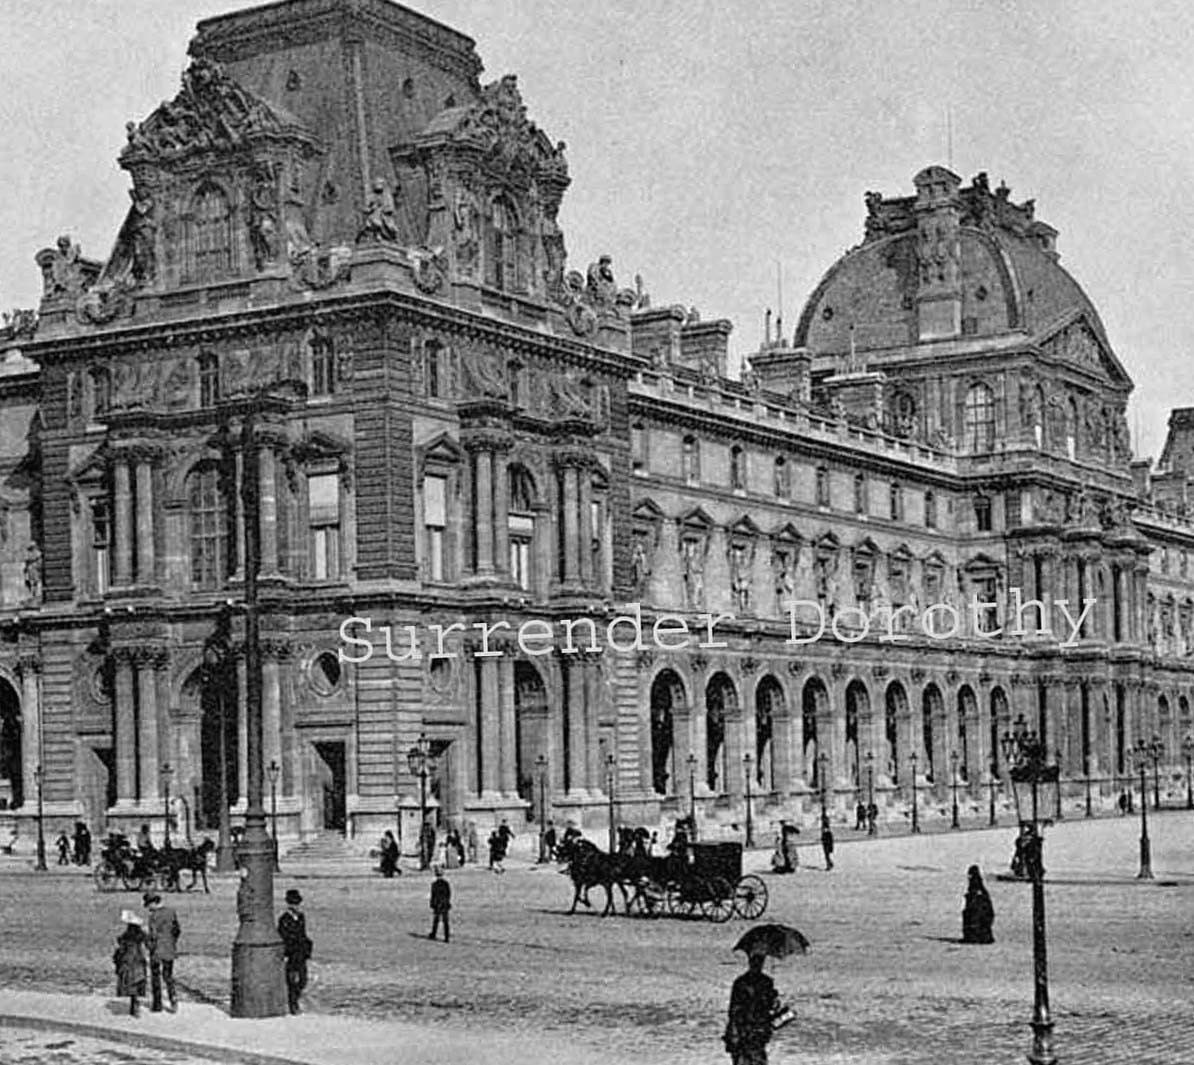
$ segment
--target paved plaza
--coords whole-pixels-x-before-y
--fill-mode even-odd
[[[184,928],[181,1013],[142,1019],[158,1033],[183,1032],[193,1042],[235,1027],[243,1044],[291,1061],[333,1061],[319,1041],[333,1037],[340,1052],[355,1023],[376,1043],[393,1024],[407,1061],[445,1059],[436,1046],[471,1046],[476,1060],[509,1060],[509,1047],[521,1046],[523,1060],[552,1060],[561,1046],[587,1061],[693,1063],[723,1060],[720,1039],[729,985],[743,963],[730,950],[744,924],[564,914],[571,885],[552,868],[513,862],[505,877],[472,868],[454,873],[453,942],[428,942],[427,875],[408,872],[395,882],[315,864],[297,871],[315,947],[307,1014],[295,1021],[229,1022],[219,1012],[228,999],[229,945],[235,930],[234,881],[213,882],[212,895],[188,894],[176,900]],[[767,877],[772,902],[765,917],[797,925],[814,944],[809,955],[775,964],[775,981],[800,1018],[773,1042],[772,1061],[983,1064],[1024,1060],[1032,996],[1029,886],[995,879],[1008,866],[1013,829],[863,840],[843,829],[834,872],[822,870],[819,849],[804,847],[795,877]],[[1052,1000],[1060,1060],[1089,1063],[1184,1063],[1194,1058],[1194,1019],[1189,1015],[1194,953],[1194,815],[1181,811],[1150,818],[1156,880],[1137,881],[1139,818],[1068,821],[1048,830],[1045,849]],[[137,1024],[111,1012],[110,952],[120,908],[138,902],[131,894],[99,894],[81,872],[36,876],[21,862],[0,866],[0,915],[9,931],[0,961],[0,1014],[11,1013],[16,991],[84,995],[87,1010],[130,1032]],[[994,946],[962,946],[958,939],[967,865],[983,867],[997,912]],[[4,1063],[35,1059],[14,1029],[0,1029]],[[82,1044],[63,1049],[62,1062],[117,1060],[86,1053]],[[280,1045],[278,1034],[294,1024],[311,1035]],[[768,855],[759,850],[747,862],[763,868]],[[266,1025],[257,1043],[245,1023]]]

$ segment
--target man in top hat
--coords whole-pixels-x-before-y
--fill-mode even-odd
[[[307,983],[308,975],[307,964],[312,952],[312,943],[306,934],[305,915],[301,912],[302,896],[298,890],[291,888],[285,894],[286,909],[278,920],[278,932],[283,944],[286,982],[290,1014],[300,1014],[300,997]]]
[[[430,894],[430,907],[433,913],[433,923],[429,938],[434,940],[442,919],[444,934],[444,942],[448,943],[450,938],[449,925],[449,912],[451,908],[451,890],[448,881],[444,878],[443,869],[437,865],[434,869],[434,879],[431,885]]]
[[[143,896],[143,902],[149,912],[146,930],[149,954],[151,993],[151,1011],[158,1012],[163,1010],[162,987],[164,981],[169,1003],[167,1008],[173,1013],[177,1010],[176,986],[174,976],[174,965],[177,955],[177,945],[181,932],[179,921],[174,908],[163,905],[160,895],[151,891]]]

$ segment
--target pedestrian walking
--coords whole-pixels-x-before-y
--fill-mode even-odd
[[[124,910],[121,914],[121,920],[126,927],[119,937],[112,957],[117,979],[117,996],[129,998],[129,1015],[139,1016],[139,998],[145,995],[147,958],[143,919],[132,910]]]
[[[504,873],[505,846],[502,835],[496,830],[490,834],[488,841],[489,859],[489,869],[498,874]]]
[[[384,834],[379,844],[380,858],[380,871],[385,878],[392,878],[397,874],[401,875],[401,870],[398,866],[399,858],[399,849],[393,833],[388,830]]]
[[[501,841],[501,855],[503,860],[508,855],[510,846],[514,838],[514,834],[506,819],[502,819],[497,831]]]
[[[834,869],[833,856],[835,842],[833,833],[827,817],[822,820],[821,834],[820,838],[825,861],[826,872]]]
[[[722,1039],[734,1065],[767,1065],[767,1046],[772,1036],[774,1020],[783,1010],[772,979],[764,971],[765,956],[762,952],[749,955],[747,972],[737,977],[732,986],[726,1028]]]
[[[856,804],[856,817],[855,830],[862,830],[866,828],[867,812],[867,808],[864,803],[860,802]]]
[[[56,845],[58,853],[58,865],[69,865],[70,861],[71,841],[64,831],[59,834],[56,841]]]
[[[164,983],[170,1012],[177,1012],[177,1000],[174,967],[181,930],[177,914],[173,908],[163,905],[160,894],[152,892],[143,895],[143,901],[149,912],[146,930],[150,972],[151,1012],[160,1012],[163,1008],[162,992]]]
[[[77,864],[84,865],[90,864],[91,840],[91,835],[85,822],[80,821],[75,824],[74,841],[74,859]]]
[[[301,910],[302,896],[298,890],[291,888],[285,894],[286,911],[279,917],[278,932],[283,944],[286,983],[290,1014],[301,1013],[300,999],[308,980],[308,963],[312,953],[312,942],[307,934],[305,916]]]
[[[475,864],[478,862],[479,854],[478,834],[475,822],[469,821],[467,829],[467,859],[470,864]]]
[[[877,835],[877,821],[879,813],[878,806],[873,801],[868,804],[866,811],[868,835]]]
[[[434,878],[430,891],[430,907],[433,914],[433,922],[429,938],[433,940],[437,938],[437,932],[442,919],[444,935],[444,942],[448,943],[450,939],[449,920],[449,913],[451,909],[451,891],[450,884],[444,876],[443,869],[437,866],[434,870]]]
[[[968,871],[968,884],[962,917],[963,928],[962,943],[989,944],[994,942],[992,928],[995,915],[992,902],[985,886],[978,865],[971,865]]]
[[[557,835],[554,823],[549,823],[544,834],[544,860],[548,862],[555,860],[557,847]]]

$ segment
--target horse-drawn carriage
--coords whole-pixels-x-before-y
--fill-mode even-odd
[[[688,844],[687,853],[652,860],[635,883],[635,892],[630,902],[630,911],[649,916],[704,917],[720,924],[736,915],[751,920],[761,917],[767,908],[768,894],[766,886],[759,876],[742,873],[742,844],[735,842]]]
[[[175,891],[181,890],[180,878],[183,871],[191,871],[191,881],[188,890],[195,887],[199,876],[203,879],[204,892],[208,891],[206,872],[208,856],[215,847],[210,839],[205,839],[199,846],[183,848],[168,847],[143,851],[132,846],[126,835],[112,832],[103,843],[93,869],[93,877],[99,891],[131,890],[146,891],[154,890]]]

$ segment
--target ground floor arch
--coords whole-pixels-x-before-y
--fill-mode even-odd
[[[650,690],[650,766],[652,791],[657,795],[678,794],[676,723],[678,717],[685,713],[687,705],[684,685],[678,673],[671,669],[664,669],[655,677]]]
[[[0,676],[0,806],[11,808],[23,806],[25,787],[22,750],[23,735],[20,697],[15,688],[4,678]]]

